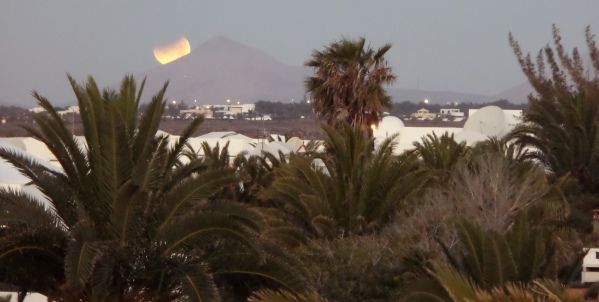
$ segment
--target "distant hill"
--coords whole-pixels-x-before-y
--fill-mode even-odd
[[[190,54],[166,65],[160,65],[142,74],[147,76],[147,91],[157,91],[165,80],[171,80],[166,96],[178,99],[192,100],[197,99],[198,103],[205,104],[223,103],[227,98],[234,101],[251,102],[259,100],[272,100],[289,101],[293,98],[300,99],[304,97],[303,79],[310,73],[306,67],[287,66],[265,53],[256,49],[223,37],[217,37],[209,40],[192,49]]]
[[[299,100],[305,97],[304,80],[311,73],[311,69],[301,66],[293,66],[287,65],[277,60],[265,52],[229,39],[224,37],[215,37],[193,48],[190,54],[166,65],[159,65],[137,76],[147,76],[147,81],[146,91],[156,92],[166,80],[170,80],[167,98],[183,99],[189,102],[195,99],[201,104],[209,104],[222,103],[227,99],[244,102],[254,102],[260,100],[266,100],[288,102],[292,99]],[[503,98],[516,102],[526,101],[526,94],[522,99],[519,94],[513,99],[509,94],[502,94],[491,96],[452,91],[435,91],[411,89],[391,88],[387,90],[395,102],[410,101],[418,102],[428,98],[433,104],[444,104],[448,102],[465,102],[478,103],[494,101]]]
[[[515,103],[524,103],[528,102],[528,96],[532,93],[534,93],[534,89],[527,80],[526,81],[508,89],[501,92],[495,95],[494,98],[499,99],[506,99],[511,101]],[[593,64],[588,53],[581,55],[584,68],[588,72],[587,76],[591,78],[595,76]],[[550,72],[548,75],[550,76]]]
[[[533,88],[529,82],[524,82],[511,88],[501,92],[493,97],[496,99],[504,99],[509,100],[515,103],[524,103],[528,102],[528,95],[533,92]]]

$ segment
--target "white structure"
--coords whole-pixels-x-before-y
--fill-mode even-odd
[[[201,147],[202,143],[206,143],[213,148],[217,145],[222,148],[224,146],[228,143],[228,151],[230,156],[233,157],[245,151],[254,149],[253,144],[255,140],[244,135],[231,131],[226,131],[222,132],[213,132],[189,139],[189,143],[199,155],[204,153]]]
[[[54,155],[52,153],[43,142],[40,141],[31,137],[4,137],[0,139],[0,147],[9,147],[15,150],[21,151],[26,153],[36,158],[42,163],[47,164],[51,164],[56,167],[59,166]]]
[[[411,117],[420,120],[432,120],[436,118],[437,116],[437,114],[435,113],[431,113],[428,109],[424,108],[420,108],[422,109],[419,109],[414,113],[411,114]]]
[[[442,136],[446,133],[450,135],[459,133],[463,129],[452,127],[405,127],[404,125],[393,121],[394,127],[390,126],[391,122],[384,124],[380,123],[378,128],[373,133],[375,140],[375,145],[379,145],[387,138],[393,135],[397,135],[394,141],[396,145],[394,151],[395,154],[400,154],[406,151],[414,148],[414,143],[422,140],[422,138],[430,134],[434,134],[438,136]]]
[[[455,133],[454,136],[454,140],[457,142],[465,142],[467,146],[472,146],[479,142],[487,140],[489,137],[482,134],[478,132],[465,129],[463,129],[460,131]]]
[[[236,118],[237,115],[251,112],[255,111],[255,104],[241,104],[237,104],[215,105],[208,105],[212,110],[214,118],[222,117],[223,118]]]
[[[301,139],[298,137],[291,137],[286,143],[290,146],[292,147],[292,151],[297,152],[306,151],[302,148],[305,147],[305,142]]]
[[[508,127],[511,131],[514,128],[523,121],[523,111],[521,110],[503,110],[506,120]]]
[[[441,110],[440,108],[440,113],[441,117],[462,117],[462,119],[465,115],[463,111],[462,113],[459,108],[442,108]]]
[[[477,110],[469,110],[469,117],[464,126],[464,129],[480,133],[486,136],[493,136],[500,137],[508,132],[506,119],[502,109],[496,106],[488,106]]]
[[[272,118],[271,116],[266,114],[267,115],[263,115],[251,117],[248,117],[244,118],[247,120],[258,121],[267,121],[272,120]]]
[[[581,281],[583,283],[590,283],[599,282],[599,248],[587,248],[585,250],[586,254],[583,260],[582,266]]]
[[[255,104],[243,104],[239,102],[233,103],[229,101],[225,104],[220,104],[196,105],[186,109],[179,110],[180,117],[187,119],[200,115],[203,115],[207,119],[237,119],[240,115],[244,115],[244,118],[248,120],[271,120],[270,116],[266,116],[262,118],[258,117],[248,118],[247,114],[255,111]],[[172,104],[176,106],[177,101],[173,99]]]
[[[193,108],[181,110],[180,111],[180,115],[185,119],[192,118],[200,115],[204,116],[204,118],[208,119],[212,119],[213,117],[213,112],[210,108],[212,107],[208,106],[196,106]]]
[[[79,106],[75,105],[71,106],[64,110],[58,111],[57,112],[60,116],[71,113],[76,114],[80,114],[80,111]],[[29,108],[28,111],[32,113],[39,113],[46,112],[46,111],[43,107],[37,106],[38,107]]]
[[[395,153],[399,154],[403,152],[414,148],[414,143],[420,141],[428,135],[434,134],[440,137],[445,134],[454,135],[454,139],[459,142],[464,142],[468,145],[473,145],[481,141],[487,140],[489,135],[483,134],[477,131],[453,127],[406,127],[400,119],[394,116],[385,116],[381,121],[378,126],[373,128],[373,134],[375,138],[375,144],[378,145],[385,139],[394,135],[397,135],[395,142],[396,144]]]
[[[404,123],[398,117],[389,115],[384,117],[383,117],[377,126],[373,128],[373,136],[378,137],[384,138],[392,136],[399,133],[401,128],[405,127]]]
[[[28,111],[32,113],[40,113],[45,112],[45,109],[43,107],[39,107],[39,106],[37,107],[29,108]]]
[[[514,128],[518,124],[521,122],[522,116],[522,110],[503,110],[496,106],[487,106],[480,109],[469,109],[469,117],[464,126],[464,129],[481,133],[486,136],[491,136],[502,137]]]
[[[248,155],[259,155],[264,152],[277,156],[281,153],[287,155],[293,152],[294,147],[287,143],[279,141],[271,141],[273,142],[261,143],[257,143],[255,148]]]
[[[37,189],[34,185],[29,184],[30,182],[29,178],[25,177],[21,172],[10,163],[0,158],[0,188],[23,191],[37,200],[41,204],[47,207],[51,207],[47,201],[43,193]],[[50,162],[37,157],[33,154],[17,146],[13,143],[11,143],[5,138],[0,138],[0,148],[24,155],[41,164],[53,170],[59,170],[56,166],[50,164]],[[29,138],[33,140],[35,139]]]
[[[38,293],[28,293],[25,298],[23,302],[47,302],[48,298],[45,296]],[[17,302],[18,294],[17,292],[0,292],[0,297],[10,296],[10,302]]]
[[[79,106],[69,106],[66,110],[58,111],[57,113],[62,116],[62,115],[69,114],[80,114],[80,111]]]

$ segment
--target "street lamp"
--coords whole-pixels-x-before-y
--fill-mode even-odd
[[[425,104],[429,104],[429,99],[425,99],[424,102]]]

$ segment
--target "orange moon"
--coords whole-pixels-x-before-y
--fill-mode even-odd
[[[180,39],[173,43],[163,46],[154,48],[153,51],[154,56],[157,61],[162,64],[167,64],[180,58],[190,53],[191,49],[189,41],[185,37],[181,37]]]

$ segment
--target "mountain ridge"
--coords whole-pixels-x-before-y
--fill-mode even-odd
[[[156,66],[143,74],[147,77],[147,86],[150,91],[156,91],[166,80],[170,80],[167,96],[177,99],[196,100],[201,104],[210,104],[223,102],[228,99],[252,102],[262,99],[281,100],[299,99],[304,96],[302,79],[309,74],[309,70],[304,67],[289,66],[281,62],[264,52],[224,37],[220,36],[208,40],[194,48],[191,53],[168,64]]]
[[[224,103],[227,99],[249,103],[261,100],[288,102],[292,100],[304,99],[306,95],[304,85],[305,78],[312,73],[309,67],[288,65],[276,59],[264,51],[241,43],[223,36],[215,36],[192,48],[191,53],[168,64],[156,66],[137,76],[147,78],[146,91],[157,91],[165,81],[169,80],[170,84],[167,90],[167,98],[192,102],[196,99],[198,104],[213,104]],[[449,102],[467,102],[478,103],[498,100],[505,95],[519,102],[526,101],[527,92],[523,97],[505,93],[490,96],[457,91],[435,90],[425,90],[391,87],[387,89],[394,102],[411,101],[417,102],[428,98],[431,103],[443,104]]]

